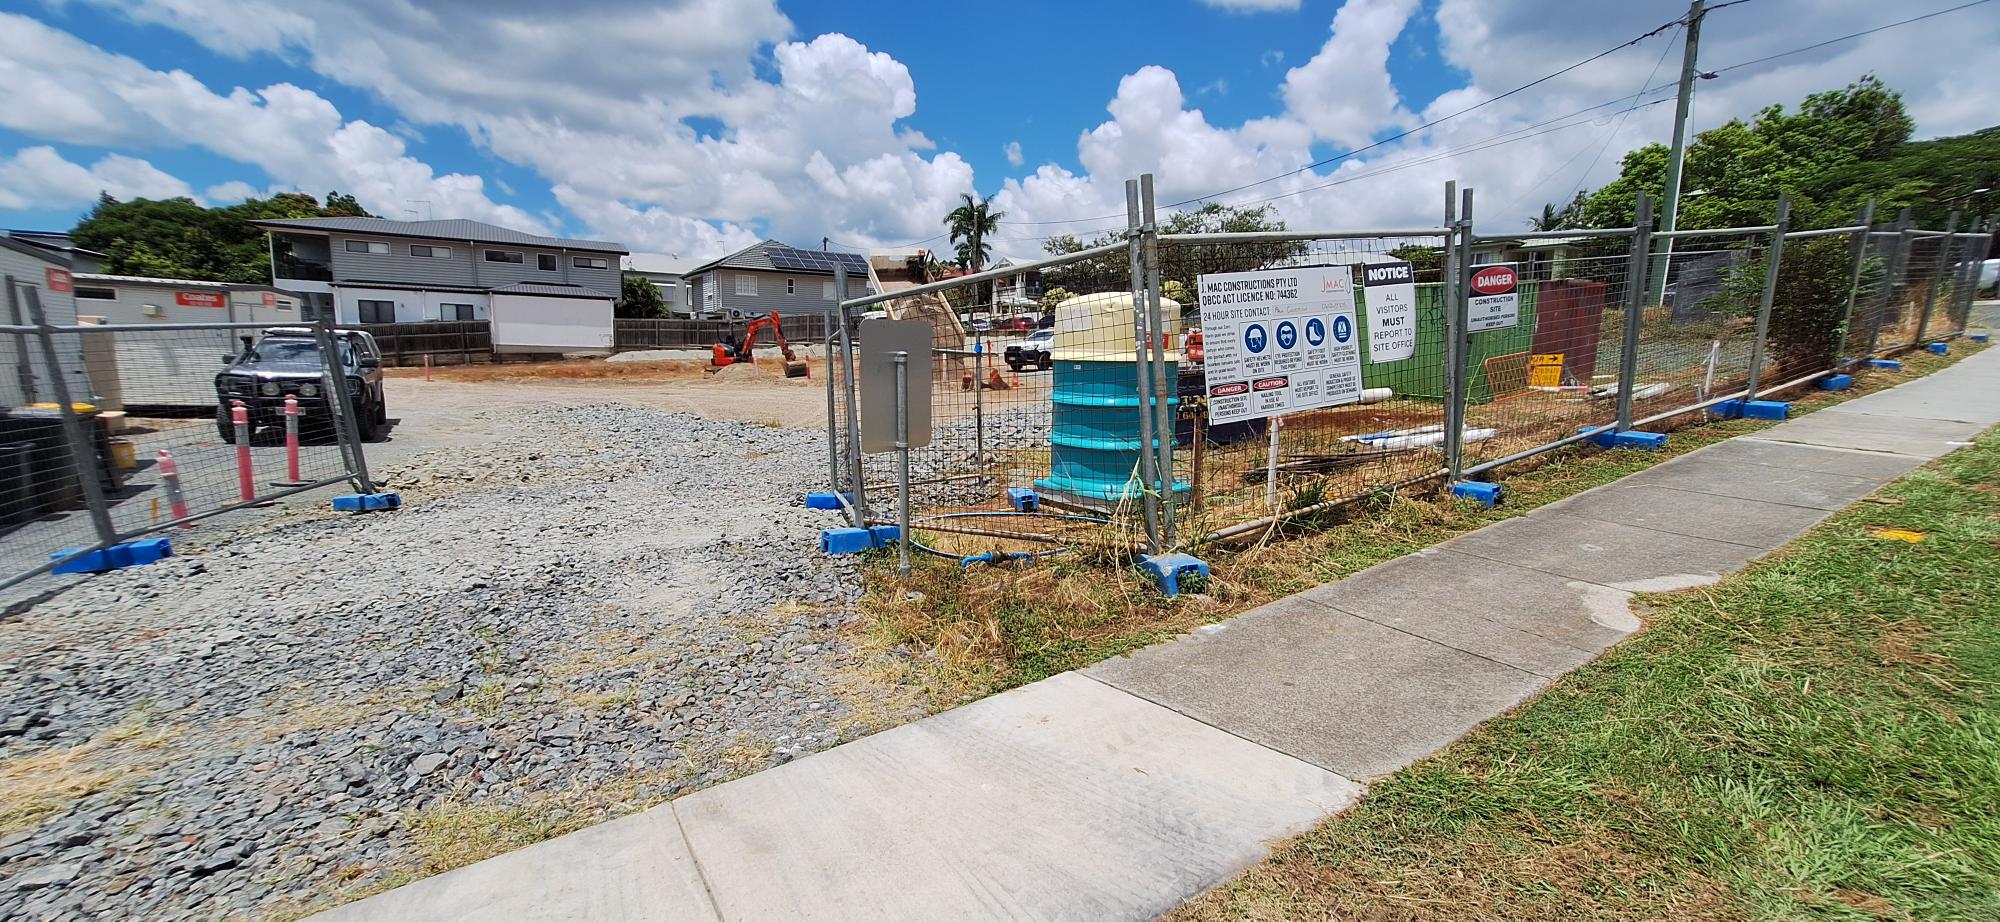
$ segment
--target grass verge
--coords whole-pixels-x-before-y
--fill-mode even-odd
[[[1236,919],[1691,918],[2000,919],[2000,618],[2000,431],[1898,482],[1775,555],[1710,588],[1646,597],[1648,629],[1533,700],[1436,755],[1378,783],[1362,804],[1283,848],[1270,860],[1179,910],[1178,922]],[[1923,535],[1919,544],[1884,537],[1890,528]]]
[[[890,691],[900,704],[890,725],[906,721],[908,710],[936,711],[1155,643],[1268,602],[1353,573],[1612,481],[1712,443],[1776,424],[1751,419],[1704,422],[1695,414],[1684,418],[1663,451],[1600,450],[1583,446],[1560,450],[1505,469],[1506,502],[1492,509],[1434,492],[1384,493],[1348,508],[1341,518],[1304,523],[1246,549],[1202,548],[1214,577],[1205,591],[1165,600],[1145,580],[1128,570],[1063,555],[1037,566],[1014,569],[977,566],[962,572],[953,561],[916,554],[910,579],[898,579],[893,555],[875,555],[866,566],[862,616],[850,630],[857,645],[870,654],[856,681]],[[1901,371],[1869,371],[1844,393],[1806,390],[1792,399],[1796,416],[1933,373],[1983,348],[1962,340],[1948,357],[1919,351],[1903,356]],[[861,732],[887,728],[871,725],[856,727]]]

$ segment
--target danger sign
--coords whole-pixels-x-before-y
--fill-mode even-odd
[[[73,291],[73,279],[71,273],[67,270],[53,267],[46,270],[46,287],[51,292],[60,292],[67,293]]]
[[[225,294],[210,292],[184,292],[176,292],[175,300],[177,305],[188,307],[213,308],[226,308]]]
[[[1512,264],[1498,264],[1479,268],[1473,273],[1469,282],[1470,294],[1468,301],[1468,332],[1474,332],[1510,328],[1519,324],[1518,274]]]

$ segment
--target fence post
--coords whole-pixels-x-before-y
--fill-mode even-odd
[[[1891,304],[1896,300],[1901,277],[1907,257],[1908,229],[1911,219],[1911,210],[1907,207],[1900,210],[1893,226],[1891,248],[1886,264],[1881,306],[1876,315],[1876,320],[1870,335],[1866,358],[1873,358],[1878,353],[1880,333],[1885,325]]]
[[[1651,291],[1648,274],[1653,218],[1651,197],[1641,190],[1635,199],[1635,218],[1628,270],[1625,317],[1622,336],[1617,397],[1617,414],[1616,431],[1623,432],[1633,428],[1632,410],[1638,370],[1638,350],[1644,313]],[[1662,260],[1663,273],[1669,264]]]
[[[1781,194],[1778,200],[1775,224],[1767,257],[1767,269],[1756,321],[1749,366],[1749,376],[1745,398],[1746,403],[1758,399],[1758,387],[1766,345],[1769,324],[1774,305],[1776,289],[1781,269],[1784,240],[1789,228],[1789,196]]]
[[[1858,296],[1859,285],[1864,267],[1868,240],[1872,226],[1876,203],[1875,199],[1871,196],[1860,211],[1858,223],[1860,228],[1856,233],[1851,247],[1849,277],[1850,284],[1838,332],[1839,340],[1836,344],[1836,370],[1843,369],[1861,358],[1839,354],[1848,351],[1853,310]]]
[[[1923,345],[1937,298],[1938,289],[1943,283],[1946,276],[1946,267],[1951,261],[1952,251],[1961,212],[1955,210],[1950,213],[1945,234],[1941,241],[1938,263],[1932,274],[1932,279],[1927,291],[1923,312],[1911,345]]]
[[[1141,504],[1149,553],[1160,553],[1159,506],[1156,488],[1156,456],[1151,412],[1152,376],[1145,359],[1151,334],[1143,306],[1147,297],[1144,276],[1140,211],[1139,184],[1137,180],[1127,180],[1125,186],[1127,202],[1129,279],[1133,310],[1135,357],[1134,369],[1137,388],[1139,433],[1138,472],[1141,485]]]
[[[1465,427],[1469,398],[1470,339],[1469,320],[1470,281],[1474,232],[1473,211],[1473,189],[1467,188],[1460,191],[1456,261],[1454,268],[1455,295],[1450,306],[1452,334],[1451,345],[1456,354],[1450,362],[1451,392],[1447,397],[1448,413],[1451,419],[1444,434],[1448,482],[1456,482],[1462,477]]]
[[[48,323],[36,288],[27,285],[24,290],[26,304],[50,378],[49,384],[58,407],[63,429],[74,463],[76,476],[101,547],[107,547],[117,543],[117,533],[111,521],[95,444],[76,413],[60,359],[54,343],[54,328]]]
[[[333,418],[336,438],[348,463],[348,471],[358,493],[367,494],[376,493],[376,486],[367,468],[363,449],[358,436],[353,404],[337,342],[329,325],[323,321],[313,326],[315,338],[319,348],[324,379],[323,391],[327,396],[330,412]]]
[[[860,447],[858,397],[852,346],[852,327],[847,306],[848,278],[846,264],[837,260],[834,265],[836,310],[838,314],[840,352],[845,408],[845,430],[849,480],[852,490],[852,511],[854,527],[867,527],[866,519],[868,510]]]
[[[840,461],[838,414],[834,358],[835,341],[832,335],[825,337],[825,387],[826,429],[829,470],[829,489],[837,494],[844,492],[842,482],[844,473]]]
[[[1457,224],[1457,185],[1455,181],[1446,181],[1442,224],[1446,229],[1441,261],[1441,313],[1443,348],[1444,453],[1446,457],[1447,487],[1458,480],[1462,466],[1462,409],[1456,399],[1460,369],[1460,328],[1457,309],[1459,284],[1457,258],[1460,230]]]
[[[1154,419],[1158,458],[1155,464],[1161,491],[1161,528],[1163,549],[1171,549],[1175,543],[1175,491],[1173,457],[1175,426],[1172,405],[1178,393],[1178,380],[1169,381],[1166,369],[1170,330],[1179,324],[1167,324],[1163,317],[1161,262],[1156,218],[1153,174],[1141,175],[1143,253],[1146,272],[1148,322],[1155,335],[1148,338],[1152,346],[1151,367],[1154,399],[1151,409]]]

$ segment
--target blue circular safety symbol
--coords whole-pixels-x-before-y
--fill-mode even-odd
[[[1334,318],[1333,333],[1337,342],[1344,343],[1348,342],[1353,334],[1353,323],[1347,316],[1338,316]]]
[[[1324,341],[1326,332],[1323,322],[1317,318],[1307,320],[1305,331],[1306,337],[1309,344],[1315,346],[1321,345]]]
[[[1243,335],[1244,346],[1252,353],[1262,353],[1266,349],[1268,342],[1267,334],[1262,324],[1251,324],[1245,328]]]
[[[1288,350],[1294,348],[1297,342],[1297,327],[1290,321],[1284,321],[1279,323],[1276,329],[1276,338],[1280,348]]]

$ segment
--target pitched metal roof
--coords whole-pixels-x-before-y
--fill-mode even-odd
[[[264,228],[366,234],[412,238],[437,239],[604,252],[623,254],[628,252],[624,245],[613,242],[539,236],[482,222],[465,219],[410,221],[363,217],[325,217],[321,218],[257,220],[250,223]]]
[[[586,286],[521,282],[492,289],[490,293],[599,299],[611,300],[616,296]]]
[[[834,266],[837,262],[846,266],[850,277],[866,279],[868,272],[867,260],[859,254],[798,249],[775,240],[768,239],[690,270],[686,274],[691,275],[717,268],[736,268],[791,272],[815,275],[834,275]]]

